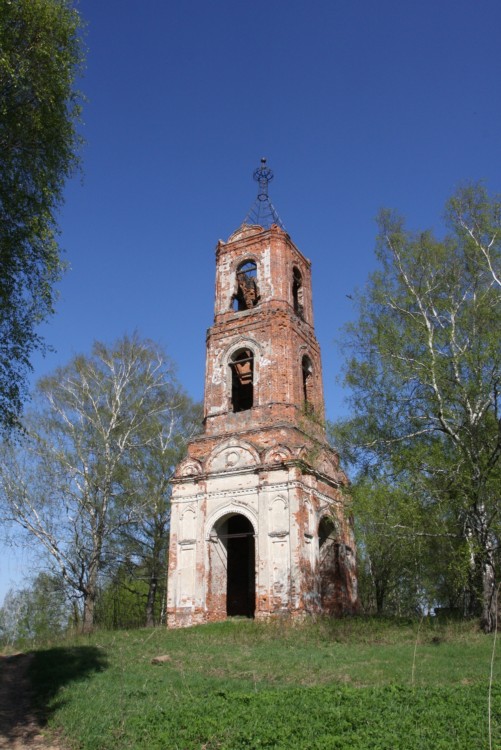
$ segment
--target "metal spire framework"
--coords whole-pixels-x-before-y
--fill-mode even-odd
[[[267,159],[263,157],[261,160],[261,165],[253,172],[253,178],[258,184],[258,193],[255,201],[246,216],[243,223],[251,225],[258,225],[266,229],[270,228],[273,224],[277,225],[285,231],[285,227],[270,199],[268,193],[268,184],[273,178],[273,173],[266,163]]]

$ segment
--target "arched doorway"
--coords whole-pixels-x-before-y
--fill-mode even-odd
[[[338,553],[339,545],[337,539],[337,531],[334,521],[329,517],[323,517],[320,521],[318,529],[319,563],[320,595],[322,610],[328,613],[334,613],[337,602],[339,578],[338,573]]]
[[[216,523],[211,534],[210,563],[210,600],[220,606],[224,603],[224,611],[219,615],[254,617],[255,607],[255,533],[252,523],[244,516],[240,514],[232,514],[224,517]]]

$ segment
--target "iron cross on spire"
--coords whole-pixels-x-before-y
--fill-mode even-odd
[[[262,157],[260,166],[253,171],[253,178],[258,184],[258,193],[255,201],[248,213],[243,223],[261,226],[266,229],[275,224],[284,230],[286,229],[270,199],[268,193],[268,184],[273,178],[273,172],[267,164],[267,159]]]
[[[273,172],[270,167],[266,166],[267,158],[262,156],[261,161],[261,166],[256,169],[253,174],[253,179],[259,183],[259,191],[257,197],[259,201],[268,201],[268,183],[274,178]]]

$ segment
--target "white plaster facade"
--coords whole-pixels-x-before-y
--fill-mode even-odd
[[[221,521],[235,515],[244,516],[250,524],[255,551],[254,570],[255,592],[254,615],[258,618],[266,618],[273,614],[300,614],[322,611],[320,579],[315,573],[320,564],[318,527],[322,517],[332,518],[342,511],[342,501],[333,502],[332,491],[336,480],[331,480],[325,494],[319,487],[319,479],[313,474],[305,473],[287,448],[281,446],[261,458],[249,443],[229,440],[216,447],[208,458],[205,471],[188,458],[180,465],[173,495],[171,525],[171,544],[177,545],[178,555],[170,575],[168,605],[172,625],[188,625],[226,617],[227,573],[227,549],[218,531]],[[192,471],[197,472],[190,476],[182,475]]]

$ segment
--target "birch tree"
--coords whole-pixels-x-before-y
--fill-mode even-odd
[[[52,314],[56,295],[55,286],[65,268],[57,238],[57,212],[62,202],[65,182],[78,166],[80,139],[77,129],[82,99],[74,85],[83,65],[83,49],[81,41],[82,21],[70,0],[0,0],[0,258],[2,271],[0,278],[0,429],[8,431],[18,424],[27,389],[32,351],[43,349],[45,344],[37,326]]]
[[[39,383],[37,390],[37,406],[26,425],[27,434],[24,440],[4,445],[0,473],[0,490],[7,518],[19,525],[41,545],[69,586],[83,601],[83,629],[92,629],[100,576],[118,562],[121,540],[125,530],[142,523],[148,511],[149,497],[132,480],[134,473],[144,462],[144,455],[161,439],[167,444],[177,441],[176,423],[186,398],[174,378],[171,363],[154,343],[127,336],[111,346],[95,342],[91,356],[79,356]]]
[[[157,623],[156,613],[159,595],[166,596],[166,565],[170,526],[171,483],[176,466],[184,456],[188,440],[200,431],[203,415],[201,405],[195,403],[180,391],[176,396],[176,408],[170,415],[169,420],[161,420],[161,424],[152,421],[152,437],[147,450],[137,452],[129,481],[136,496],[142,498],[140,505],[142,512],[135,523],[125,528],[121,540],[121,557],[125,560],[129,582],[134,587],[134,579],[139,575],[146,584],[146,594],[144,604],[144,626],[151,627]]]
[[[401,218],[387,209],[380,214],[377,253],[379,267],[357,299],[358,320],[347,329],[346,383],[351,389],[350,401],[355,416],[338,430],[348,452],[367,470],[377,474],[381,467],[396,480],[403,477],[424,507],[440,508],[449,533],[452,521],[460,550],[467,548],[469,560],[468,574],[469,612],[479,612],[483,629],[491,631],[495,622],[495,594],[499,563],[501,426],[499,408],[501,350],[498,342],[501,325],[500,291],[501,201],[488,196],[482,186],[471,186],[457,192],[446,207],[450,233],[440,242],[430,232],[410,233]]]

